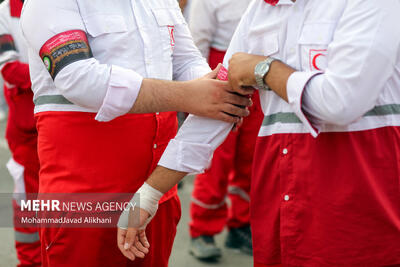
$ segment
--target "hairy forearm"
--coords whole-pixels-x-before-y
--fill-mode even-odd
[[[163,193],[165,193],[168,191],[188,174],[186,173],[173,170],[160,166],[157,166],[157,167],[150,176],[146,182],[147,183],[154,188]]]
[[[185,111],[184,100],[186,92],[185,90],[190,86],[188,82],[175,82],[163,80],[149,79],[144,79],[139,93],[135,103],[129,113],[151,113],[155,112],[180,111]]]

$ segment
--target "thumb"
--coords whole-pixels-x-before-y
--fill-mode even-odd
[[[220,62],[217,67],[211,72],[205,75],[205,78],[212,79],[216,79],[220,70],[222,66],[222,65]]]

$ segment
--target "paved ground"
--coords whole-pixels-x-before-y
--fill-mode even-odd
[[[180,191],[180,195],[182,203],[182,218],[178,228],[178,232],[170,261],[170,267],[202,267],[209,266],[214,267],[218,266],[223,267],[252,267],[252,261],[251,257],[239,253],[231,250],[224,250],[222,259],[217,263],[201,263],[188,254],[189,239],[188,234],[188,228],[187,224],[189,220],[188,209],[189,205],[190,193],[193,187],[193,177],[187,177],[184,186]],[[13,230],[10,228],[0,228],[0,267],[7,267],[16,266],[17,262],[13,243]],[[6,143],[3,138],[4,134],[5,124],[0,122],[0,193],[8,193],[13,191],[12,179],[9,175],[5,167],[6,163],[10,157]],[[223,233],[217,237],[217,243],[222,248],[225,237],[225,233]]]

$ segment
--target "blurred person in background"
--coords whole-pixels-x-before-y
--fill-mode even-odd
[[[251,189],[251,222],[253,242],[254,267],[272,266],[377,266],[398,267],[400,263],[400,78],[400,28],[395,26],[399,22],[400,4],[398,0],[377,1],[368,0],[339,1],[335,0],[254,0],[244,15],[235,33],[223,64],[229,68],[228,78],[233,88],[245,94],[247,86],[257,86],[265,117],[257,140]],[[128,230],[128,242],[136,236],[138,227],[144,227],[150,215],[155,215],[157,197],[175,184],[188,172],[202,171],[209,163],[202,157],[211,158],[211,152],[230,132],[232,125],[193,116],[189,116],[175,138],[170,141],[158,166],[146,182],[147,193],[140,195],[142,221]],[[178,149],[186,143],[185,150]]]
[[[155,167],[168,142],[176,133],[177,126],[176,115],[177,110],[239,123],[240,117],[248,115],[248,110],[235,105],[249,106],[251,101],[230,91],[229,83],[215,80],[215,76],[195,46],[176,0],[139,0],[135,1],[83,0],[25,0],[21,23],[24,36],[28,44],[38,132],[38,148],[41,166],[39,193],[135,193]],[[155,244],[144,249],[151,254],[142,260],[143,254],[132,253],[123,247],[124,230],[120,231],[118,244],[114,243],[117,230],[113,228],[40,228],[42,246],[43,266],[60,266],[64,265],[92,267],[99,266],[167,266],[180,216],[180,204],[176,188],[173,188],[160,199],[160,212],[146,230],[149,242]]]
[[[219,233],[227,226],[228,235],[224,245],[229,248],[238,249],[247,254],[252,255],[252,244],[249,213],[250,197],[250,189],[253,158],[257,134],[263,118],[259,101],[258,92],[253,97],[253,105],[250,109],[250,115],[244,119],[243,124],[238,130],[230,133],[224,143],[215,151],[210,168],[203,173],[196,176],[190,209],[191,221],[189,226],[191,239],[190,253],[195,257],[201,260],[214,260],[221,256],[221,249],[216,246],[214,236]],[[232,37],[241,17],[247,8],[251,0],[194,0],[192,5],[189,25],[196,45],[200,50],[212,69],[222,62]],[[229,208],[226,201],[227,194],[231,202]]]
[[[37,151],[37,134],[34,114],[33,93],[31,89],[31,85],[28,62],[28,51],[22,36],[20,25],[20,15],[23,4],[23,0],[7,0],[0,4],[0,63],[1,73],[4,80],[4,95],[9,107],[8,119],[6,131],[6,137],[12,156],[7,165],[9,171],[14,180],[15,193],[13,203],[15,215],[20,209],[20,200],[27,193],[37,193],[39,185],[39,161]],[[17,257],[20,262],[18,266],[41,266],[40,244],[38,230],[37,228],[23,228],[17,227],[15,230],[15,244],[17,253]]]

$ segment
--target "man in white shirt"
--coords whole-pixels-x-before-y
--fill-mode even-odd
[[[232,93],[227,82],[213,80],[215,73],[207,74],[210,70],[193,42],[176,0],[105,1],[67,0],[30,0],[25,2],[21,23],[23,32],[29,48],[29,57],[38,133],[38,148],[41,168],[39,193],[110,193],[135,192],[156,165],[169,140],[175,135],[177,126],[176,110],[217,118],[233,122],[239,122],[239,117],[247,115],[248,111],[235,105],[249,106],[251,101]],[[59,229],[41,228],[43,266],[59,266],[66,263],[71,266],[167,266],[180,214],[180,206],[175,187],[160,199],[160,213],[146,232],[157,245],[148,248],[151,256],[130,264],[110,241],[115,234],[115,229],[83,229],[63,227]],[[133,261],[134,255],[129,253],[129,258]],[[186,82],[203,76],[197,80]]]
[[[37,227],[22,225],[19,223],[21,206],[20,201],[30,195],[37,194],[39,185],[39,161],[37,151],[37,134],[33,111],[34,107],[32,99],[33,99],[29,72],[27,48],[23,39],[20,27],[20,15],[23,4],[23,0],[7,0],[0,4],[0,67],[1,75],[4,80],[4,95],[9,107],[6,132],[5,136],[12,156],[7,165],[8,170],[14,181],[14,193],[13,197],[15,246],[19,262],[18,267],[30,266],[29,267],[41,266],[40,241]]]
[[[397,26],[400,3],[394,0],[379,2],[371,0],[339,1],[298,0],[294,2],[287,0],[255,0],[237,28],[224,63],[229,66],[229,78],[233,88],[240,89],[244,86],[257,86],[260,90],[260,97],[265,118],[260,131],[255,156],[255,164],[251,195],[251,218],[255,266],[398,266],[400,262],[400,196],[399,186],[400,154],[400,30]],[[155,191],[165,192],[187,172],[200,171],[207,165],[195,160],[202,157],[189,147],[197,146],[213,150],[226,135],[232,125],[194,117],[188,119],[166,150],[157,168],[140,190],[142,226],[147,215],[156,212]],[[128,232],[128,241],[138,232],[132,227]],[[200,127],[201,133],[195,133]]]

